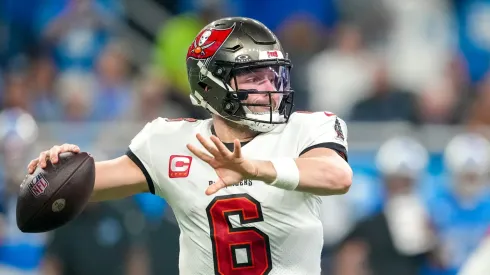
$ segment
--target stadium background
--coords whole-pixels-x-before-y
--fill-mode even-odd
[[[26,163],[40,151],[60,143],[74,143],[100,160],[122,155],[132,138],[146,122],[156,117],[208,117],[205,113],[190,106],[186,81],[184,57],[189,44],[205,23],[222,16],[248,16],[263,22],[277,33],[294,63],[293,78],[297,110],[332,111],[347,121],[349,129],[349,159],[355,173],[353,186],[346,196],[325,198],[324,211],[325,237],[324,274],[337,274],[341,244],[358,222],[383,210],[385,186],[374,162],[377,149],[392,136],[412,136],[421,142],[430,153],[429,163],[417,184],[420,196],[426,203],[427,212],[450,217],[436,232],[435,239],[445,244],[441,250],[449,261],[436,267],[428,257],[416,264],[423,274],[452,274],[476,246],[490,223],[489,196],[483,193],[468,207],[459,206],[447,192],[452,181],[443,162],[442,153],[451,136],[465,131],[480,130],[484,134],[490,120],[490,80],[488,73],[490,62],[490,0],[369,0],[180,0],[0,0],[0,129],[2,172],[0,209],[0,274],[38,274],[38,267],[46,274],[59,274],[61,265],[67,269],[64,274],[177,274],[178,228],[170,210],[163,200],[146,194],[120,201],[93,205],[76,221],[53,234],[26,235],[19,232],[15,224],[15,192],[8,178],[23,177]],[[446,201],[443,207],[431,201]],[[33,115],[34,123],[25,113]]]

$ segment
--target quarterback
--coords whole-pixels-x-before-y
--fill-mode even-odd
[[[164,198],[173,209],[181,231],[179,266],[181,274],[261,275],[268,274],[320,274],[320,257],[323,241],[322,225],[319,216],[321,196],[343,194],[348,191],[352,181],[352,171],[348,163],[347,129],[343,120],[329,112],[292,112],[294,93],[289,84],[291,63],[275,35],[260,22],[247,18],[235,17],[217,20],[204,27],[188,48],[186,63],[193,104],[204,108],[212,114],[212,118],[208,120],[158,118],[148,124],[133,138],[125,155],[115,159],[96,163],[96,181],[92,199],[96,201],[116,199],[144,192],[150,192]],[[59,152],[79,152],[81,148],[71,144],[64,144],[43,152],[29,164],[28,170],[32,173],[37,165],[45,167],[47,160],[57,163]]]

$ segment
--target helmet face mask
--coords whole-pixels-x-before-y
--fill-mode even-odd
[[[255,122],[271,124],[279,124],[286,123],[292,110],[293,93],[290,88],[289,83],[289,72],[290,68],[286,65],[252,65],[230,70],[230,83],[231,90],[227,91],[230,96],[229,100],[225,102],[224,110],[231,119],[241,119]]]
[[[287,123],[293,107],[294,93],[290,87],[290,75],[291,63],[283,53],[282,48],[274,34],[259,22],[251,19],[243,18],[229,18],[215,21],[203,29],[189,48],[187,59],[188,75],[191,88],[191,99],[195,105],[200,105],[212,113],[230,121],[247,126],[254,131],[265,132],[274,129],[277,125]],[[196,55],[196,44],[199,48]],[[207,51],[203,56],[202,51]]]

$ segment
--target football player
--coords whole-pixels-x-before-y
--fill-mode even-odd
[[[490,219],[488,215],[490,211],[490,190],[488,185],[490,162],[490,143],[483,135],[476,133],[461,133],[451,138],[444,151],[444,162],[450,180],[435,190],[436,192],[429,201],[428,206],[430,213],[431,222],[437,236],[439,244],[437,259],[439,263],[435,266],[428,266],[429,271],[434,272],[429,274],[457,274],[461,268],[478,246],[482,245],[481,255],[487,255],[484,248],[484,244],[481,244],[490,225]],[[465,267],[465,270],[471,270],[471,274],[480,274],[472,271],[476,268]]]
[[[319,218],[320,196],[343,194],[348,191],[352,181],[352,171],[347,161],[347,130],[344,121],[330,112],[292,113],[293,93],[289,84],[291,63],[275,35],[261,23],[252,19],[236,17],[217,20],[204,27],[189,47],[186,59],[192,102],[208,110],[213,118],[208,120],[158,118],[147,124],[131,142],[127,154],[115,159],[96,163],[96,178],[93,201],[121,198],[143,192],[151,192],[164,198],[173,209],[181,230],[179,266],[181,274],[245,274],[249,275],[276,274],[320,274],[320,256],[323,242],[321,222]],[[27,167],[32,173],[37,165],[45,167],[47,160],[56,163],[60,152],[79,152],[80,148],[70,143],[43,152]]]
[[[365,274],[388,275],[394,274],[401,275],[413,275],[420,274],[420,268],[434,248],[433,235],[428,224],[426,209],[417,188],[425,174],[429,158],[429,154],[425,147],[417,140],[408,136],[396,136],[388,140],[381,145],[375,157],[375,163],[383,185],[383,202],[380,211],[359,221],[340,246],[337,259],[336,274],[343,275],[361,275]]]

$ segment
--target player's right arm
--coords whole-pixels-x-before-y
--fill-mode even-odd
[[[118,199],[134,195],[139,193],[148,192],[161,196],[167,199],[165,190],[158,185],[165,179],[159,179],[157,172],[162,165],[159,156],[165,152],[165,147],[170,145],[167,136],[178,137],[182,126],[188,122],[188,120],[180,120],[167,123],[170,120],[163,118],[158,118],[149,123],[131,140],[126,154],[118,158],[106,161],[96,162],[96,176],[94,190],[91,201],[98,201]],[[76,153],[80,152],[80,148],[72,144],[65,144],[60,146],[55,146],[49,150],[42,152],[38,159],[31,161],[28,167],[29,173],[33,172],[38,164],[43,169],[49,159],[54,164],[58,161],[58,154],[65,152],[71,152]]]
[[[137,164],[126,155],[114,159],[95,163],[96,168],[94,190],[90,201],[100,201],[118,199],[144,192],[149,192],[149,186],[145,176]],[[54,146],[49,150],[41,152],[38,158],[30,162],[28,168],[29,173],[33,173],[37,165],[45,169],[48,160],[55,164],[57,163],[59,154],[65,152],[70,152],[77,153],[81,151],[78,146],[71,144],[65,144],[58,146]]]
[[[96,164],[96,178],[93,192],[90,201],[100,201],[118,199],[149,191],[149,186],[141,169],[127,156],[125,155],[118,158],[106,161],[98,162]]]

